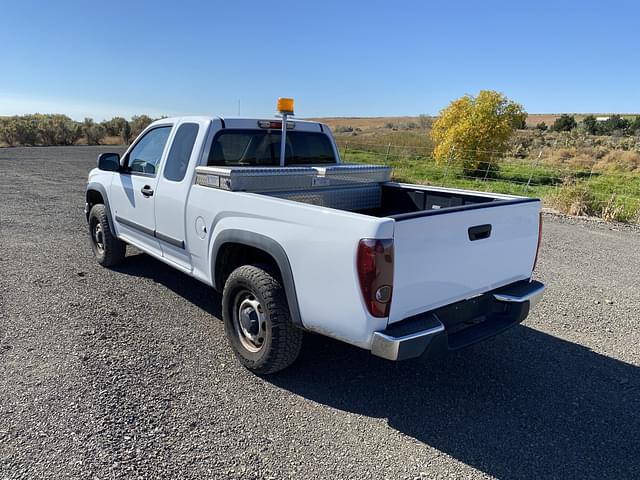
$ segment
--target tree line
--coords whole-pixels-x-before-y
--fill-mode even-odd
[[[588,115],[583,118],[581,122],[576,121],[575,116],[566,114],[562,114],[560,117],[556,118],[549,130],[559,132],[566,132],[579,129],[590,135],[640,135],[640,116],[636,116],[634,120],[617,115],[612,115],[603,120],[599,120],[593,115]],[[536,125],[537,129],[545,131],[549,128],[543,121]]]
[[[0,141],[10,146],[25,145],[73,145],[84,137],[88,145],[98,145],[107,137],[119,137],[123,144],[127,144],[155,120],[147,115],[137,115],[128,120],[122,117],[117,117],[97,123],[91,118],[86,118],[81,122],[76,121],[63,114],[29,114],[20,116],[0,117]]]

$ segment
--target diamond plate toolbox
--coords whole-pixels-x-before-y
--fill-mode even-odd
[[[313,180],[317,175],[317,171],[311,167],[207,167],[196,167],[196,183],[199,185],[233,191],[262,192],[288,191],[306,189],[311,189],[313,185]]]
[[[374,165],[341,164],[337,165],[317,166],[312,167],[318,171],[319,176],[324,178],[327,185],[337,186],[340,185],[370,183],[378,183],[390,181],[391,177],[391,168],[386,166]]]

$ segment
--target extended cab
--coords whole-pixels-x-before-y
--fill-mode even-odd
[[[545,287],[532,279],[541,233],[540,200],[530,198],[392,182],[387,167],[342,164],[330,128],[320,123],[285,119],[286,137],[282,142],[282,119],[184,117],[159,119],[143,131],[123,155],[101,154],[87,181],[86,210],[93,251],[99,263],[109,267],[124,260],[126,245],[132,245],[223,293],[222,308],[226,335],[237,357],[249,370],[266,375],[289,366],[299,354],[304,330],[319,333],[368,350],[393,361],[461,348],[496,334],[524,320]],[[279,160],[283,142],[285,146],[284,166]]]

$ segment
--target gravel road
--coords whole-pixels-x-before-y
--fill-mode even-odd
[[[396,364],[373,357],[367,352],[317,336],[306,337],[303,354],[294,367],[273,378],[261,379],[240,368],[226,344],[220,314],[220,297],[209,288],[130,248],[125,264],[112,270],[102,268],[92,259],[83,212],[85,176],[104,147],[0,148],[0,479],[84,478],[351,478],[517,478],[640,479],[640,232],[635,228],[550,216],[545,217],[544,241],[537,276],[549,286],[546,297],[525,323],[494,339],[435,362],[419,360]]]

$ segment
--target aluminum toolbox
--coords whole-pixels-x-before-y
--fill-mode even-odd
[[[318,172],[320,178],[324,177],[326,185],[342,185],[360,183],[377,183],[390,181],[391,177],[391,168],[386,166],[376,165],[342,164],[337,165],[323,166],[313,166]]]
[[[203,186],[232,191],[242,191],[266,194],[285,199],[326,207],[352,211],[378,208],[381,203],[381,183],[390,180],[391,172],[390,167],[363,165],[327,165],[329,166],[253,167],[196,167],[196,183]]]
[[[312,188],[317,172],[313,167],[207,167],[196,167],[196,183],[204,186],[233,191],[263,192],[286,191]]]

